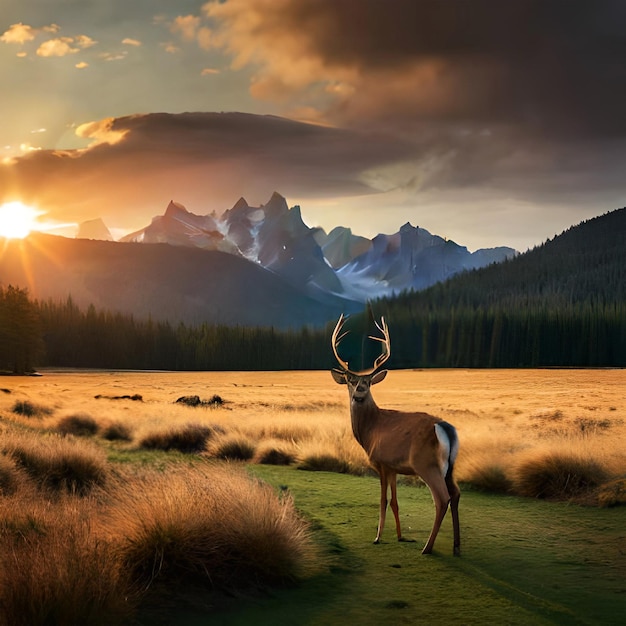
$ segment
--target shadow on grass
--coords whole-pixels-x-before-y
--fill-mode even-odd
[[[352,580],[364,566],[364,561],[349,551],[336,535],[326,529],[319,521],[312,520],[312,532],[326,562],[325,571],[300,582],[280,588],[258,589],[226,595],[201,589],[155,589],[137,616],[136,626],[164,626],[172,624],[179,626],[203,626],[209,622],[225,626],[271,626],[293,623],[295,615],[299,624],[314,623],[323,616],[328,605],[345,596],[349,596]]]

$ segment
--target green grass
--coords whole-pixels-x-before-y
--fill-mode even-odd
[[[329,571],[293,589],[273,591],[271,596],[252,598],[211,615],[211,623],[235,626],[253,623],[259,626],[287,623],[318,625],[349,623],[361,625],[388,624],[592,624],[620,624],[626,609],[626,508],[599,509],[507,496],[497,496],[465,490],[461,499],[462,557],[452,557],[452,531],[449,517],[444,522],[432,557],[419,554],[432,524],[433,508],[429,492],[424,488],[399,486],[399,498],[404,534],[416,543],[397,543],[392,523],[386,528],[381,545],[373,545],[377,521],[378,482],[376,478],[303,471],[291,467],[251,466],[250,471],[293,496],[297,507],[314,523],[315,535],[331,562]],[[176,624],[195,626],[207,623],[208,616],[176,615]]]

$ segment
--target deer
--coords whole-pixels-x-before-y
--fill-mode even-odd
[[[424,412],[410,412],[379,408],[373,398],[370,387],[386,378],[388,371],[379,369],[391,356],[389,329],[383,316],[375,325],[382,337],[369,335],[369,339],[382,343],[381,354],[375,358],[373,366],[363,370],[353,371],[339,353],[339,344],[349,332],[343,330],[346,319],[342,313],[331,336],[332,349],[341,369],[332,369],[331,373],[337,384],[346,384],[349,392],[351,423],[353,435],[366,453],[373,468],[380,478],[380,509],[378,527],[374,543],[379,545],[385,524],[389,487],[391,494],[390,505],[395,518],[396,530],[398,541],[409,541],[402,536],[397,495],[397,475],[419,476],[430,490],[435,506],[435,518],[430,535],[421,554],[431,554],[441,525],[449,506],[451,511],[453,526],[453,555],[460,556],[460,529],[458,508],[460,497],[460,491],[453,475],[455,461],[459,448],[459,441],[455,427],[444,420]]]

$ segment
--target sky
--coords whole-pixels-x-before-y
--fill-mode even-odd
[[[174,199],[195,214],[222,213],[243,197],[254,207],[266,203],[275,190],[301,209],[306,224],[328,230],[341,224],[364,236],[396,232],[406,221],[473,249],[506,245],[523,251],[586,219],[626,206],[626,3],[621,0],[223,0],[3,0],[0,15],[0,203],[20,201],[40,210],[42,223],[61,227],[100,217],[116,236],[144,227]]]

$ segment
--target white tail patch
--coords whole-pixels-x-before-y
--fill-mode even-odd
[[[440,465],[443,477],[446,478],[450,464],[454,462],[458,453],[459,446],[458,443],[458,438],[455,437],[453,441],[452,441],[446,429],[440,424],[438,423],[434,425],[435,433],[440,444]],[[447,428],[452,428],[449,424]]]

